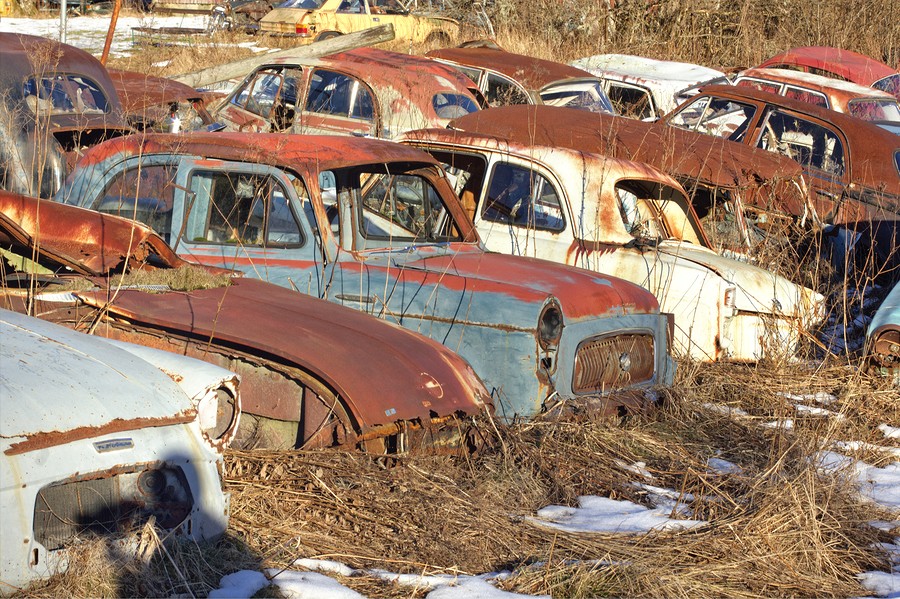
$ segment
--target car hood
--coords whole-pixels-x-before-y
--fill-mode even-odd
[[[2,366],[0,370],[0,393],[3,398],[3,417],[0,421],[0,434],[7,440],[16,437],[55,444],[85,437],[192,421],[196,414],[189,399],[173,379],[151,364],[101,338],[79,333],[58,325],[2,309],[0,313],[0,330],[2,334]],[[117,401],[127,396],[130,401]]]
[[[216,344],[234,347],[252,355],[270,356],[278,362],[310,370],[350,402],[366,427],[419,418],[426,423],[436,411],[441,416],[457,413],[474,414],[482,412],[489,401],[489,393],[467,363],[449,349],[423,336],[365,314],[258,280],[237,278],[227,287],[197,290],[186,293],[148,293],[136,290],[120,290],[109,309],[110,313],[136,323],[182,333],[194,338],[214,339]],[[83,302],[99,307],[105,306],[108,300],[107,291],[76,293]],[[245,411],[253,412],[245,394]]]
[[[391,258],[397,267],[425,271],[441,278],[442,286],[474,293],[491,293],[510,296],[513,300],[530,301],[540,305],[550,296],[559,300],[564,316],[569,320],[591,319],[599,317],[632,314],[659,313],[658,302],[653,295],[641,287],[615,277],[606,276],[587,270],[558,264],[545,260],[485,252],[477,246],[460,248],[456,251],[448,251],[426,246],[417,249],[400,263],[395,255]]]
[[[821,305],[824,299],[821,295],[772,272],[750,264],[719,255],[710,249],[678,241],[671,240],[660,242],[657,248],[661,253],[708,268],[736,287],[735,306],[740,311],[768,314],[777,312],[785,315],[806,317],[812,314],[813,309]]]

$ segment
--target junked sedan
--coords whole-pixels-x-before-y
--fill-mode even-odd
[[[152,135],[114,140],[85,155],[58,199],[103,211],[129,214],[150,223],[183,256],[211,266],[240,269],[253,276],[368,313],[431,337],[456,351],[471,364],[491,392],[497,413],[506,418],[537,416],[542,410],[574,404],[599,409],[642,406],[651,387],[670,382],[674,373],[669,351],[669,316],[660,313],[657,300],[647,290],[615,278],[549,262],[486,252],[438,163],[426,153],[390,142],[341,136],[326,137],[267,134],[196,133],[189,136]]]
[[[756,360],[768,355],[791,355],[803,331],[817,319],[822,296],[758,267],[721,256],[713,251],[683,189],[675,180],[646,164],[599,155],[585,144],[572,143],[562,128],[539,128],[532,115],[522,114],[517,126],[502,118],[498,120],[493,110],[482,113],[483,118],[464,118],[451,124],[457,130],[435,129],[406,133],[403,142],[430,152],[455,180],[455,189],[472,214],[477,229],[487,248],[509,254],[537,257],[593,270],[637,283],[655,294],[663,311],[675,314],[675,352],[700,360],[732,359]]]
[[[553,61],[508,52],[491,42],[471,42],[457,48],[444,48],[428,52],[427,56],[457,69],[477,84],[491,106],[500,106],[522,104],[538,104],[576,108],[597,112],[614,112],[613,108],[598,79],[584,70]]]
[[[223,272],[185,264],[150,228],[126,219],[53,202],[0,192],[0,245],[5,261],[0,299],[4,307],[100,335],[198,358],[241,374],[244,412],[234,445],[244,448],[306,448],[337,447],[382,453],[435,452],[466,450],[472,428],[468,418],[490,411],[489,394],[467,363],[440,343],[357,312],[254,279],[234,278]],[[273,235],[278,226],[271,220]]]
[[[67,546],[91,536],[118,538],[152,520],[163,531],[197,541],[214,538],[225,531],[229,517],[229,495],[222,490],[223,451],[233,434],[241,413],[236,376],[231,372],[185,357],[111,342],[21,314],[0,309],[0,404],[3,416],[0,420],[0,530],[0,592],[10,594],[67,567]]]
[[[316,59],[302,60],[283,58],[255,69],[231,93],[215,112],[215,118],[232,130],[244,132],[280,132],[289,133],[362,135],[389,139],[409,129],[446,125],[449,120],[479,109],[479,100],[473,93],[474,84],[454,70],[424,58],[370,48],[361,48]]]

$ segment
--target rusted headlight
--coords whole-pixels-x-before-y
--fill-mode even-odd
[[[550,302],[544,306],[540,316],[538,325],[539,343],[543,350],[554,349],[558,345],[564,325],[564,319],[560,308],[556,302]]]
[[[228,442],[236,426],[239,412],[239,406],[235,395],[229,387],[223,385],[207,392],[197,405],[199,426],[204,436],[215,445]]]

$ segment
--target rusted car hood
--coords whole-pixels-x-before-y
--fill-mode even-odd
[[[507,106],[464,116],[451,122],[450,128],[493,135],[527,143],[565,147],[648,163],[676,177],[689,177],[726,188],[738,188],[768,180],[802,179],[802,169],[797,163],[785,157],[725,140],[669,127],[662,122],[648,123],[601,113],[587,113],[574,109],[540,106]]]
[[[0,329],[5,351],[17,356],[15,363],[4,363],[0,371],[0,387],[5,400],[3,404],[3,417],[0,421],[0,433],[4,438],[33,436],[42,433],[64,433],[78,429],[96,429],[98,434],[111,425],[121,424],[127,430],[191,421],[195,415],[189,399],[174,381],[153,365],[99,338],[86,335],[43,321],[0,309]],[[60,411],[56,402],[49,402],[45,399],[56,395],[65,388],[71,409]],[[120,396],[123,389],[128,389],[130,402],[105,401]]]
[[[444,277],[444,285],[458,281],[461,287],[476,284],[472,292],[505,293],[516,299],[539,299],[551,294],[561,300],[567,319],[598,318],[598,306],[609,306],[607,314],[653,314],[659,311],[657,299],[641,287],[618,278],[608,277],[583,269],[558,265],[548,270],[546,261],[495,253],[484,253],[481,249],[466,251],[460,247],[461,251],[447,252],[438,247],[420,252],[420,259],[404,260],[404,268],[424,270],[442,276],[451,272],[457,277]]]
[[[116,90],[125,113],[139,112],[148,107],[174,102],[190,101],[203,98],[203,94],[190,86],[170,79],[137,72],[110,69],[108,72]]]
[[[417,336],[415,345],[410,343],[413,333],[401,327],[374,320],[365,314],[254,279],[236,279],[227,287],[179,293],[153,294],[135,290],[120,290],[108,310],[134,323],[142,323],[186,333],[193,337],[214,338],[220,343],[256,353],[264,352],[288,364],[301,363],[312,369],[317,376],[346,392],[347,397],[383,397],[383,402],[352,406],[368,426],[419,418],[424,422],[431,419],[431,402],[440,400],[443,411],[449,403],[461,414],[477,414],[484,410],[488,395],[472,370],[461,358],[437,342]],[[107,304],[107,291],[75,293],[84,302],[98,307]],[[358,348],[363,338],[367,347],[381,349],[370,353],[365,361],[360,361]],[[267,319],[247,319],[250,308],[257,314],[271,314]],[[432,347],[432,355],[422,354],[422,341]],[[472,395],[471,389],[483,390],[483,396]],[[461,380],[461,373],[468,373],[468,380]]]

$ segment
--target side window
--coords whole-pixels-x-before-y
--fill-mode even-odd
[[[138,165],[120,172],[107,186],[104,193],[91,208],[104,213],[111,214],[139,221],[149,226],[167,242],[171,242],[172,214],[174,201],[176,165]]]
[[[475,68],[456,64],[451,65],[470,79],[477,85],[478,84],[483,71]]]
[[[794,99],[815,105],[827,108],[829,107],[828,100],[824,94],[814,91],[788,85],[785,90],[784,96],[788,98]]]
[[[511,80],[492,73],[488,73],[485,95],[491,106],[529,104],[530,100],[523,90]]]
[[[461,240],[458,231],[448,223],[448,215],[437,191],[427,179],[417,174],[363,173],[361,180],[363,189],[362,196],[362,213],[363,235],[369,239],[427,242]]]
[[[365,12],[362,0],[343,0],[336,10],[338,13],[361,14]]]
[[[651,96],[647,91],[638,88],[619,85],[610,81],[608,95],[617,113],[630,118],[641,119],[651,119],[656,117]]]
[[[281,68],[266,68],[258,70],[254,77],[247,82],[245,86],[232,96],[231,103],[261,117],[269,118],[273,110],[279,91],[284,83],[284,77]]]
[[[344,74],[325,70],[316,70],[312,76],[306,104],[306,110],[314,113],[334,115],[370,121],[374,120],[374,104],[371,94],[367,88],[357,80]]]
[[[531,228],[553,230],[562,230],[564,226],[563,214],[558,193],[551,183],[540,174],[525,167],[506,163],[501,163],[496,165],[492,173],[487,197],[482,207],[482,218],[489,221],[506,223]]]
[[[755,89],[766,92],[776,94],[781,94],[782,85],[776,83],[755,79],[741,78],[735,81],[735,85],[739,87],[745,87]]]
[[[646,198],[636,190],[623,185],[616,184],[616,190],[619,212],[624,226],[627,232],[636,239],[658,239],[667,237],[665,229],[655,204]]]
[[[303,245],[304,239],[296,217],[288,201],[288,196],[281,183],[268,176],[246,173],[218,172],[202,172],[192,175],[191,189],[196,192],[208,189],[209,202],[204,224],[200,229],[194,228],[194,241],[262,247],[274,246],[279,247]],[[298,179],[294,184],[300,196],[308,198],[305,185]]]
[[[844,172],[844,147],[839,137],[831,130],[823,126],[774,109],[767,117],[763,131],[758,143],[758,147],[783,154],[795,160],[805,167],[820,170],[833,175],[842,176]]]

